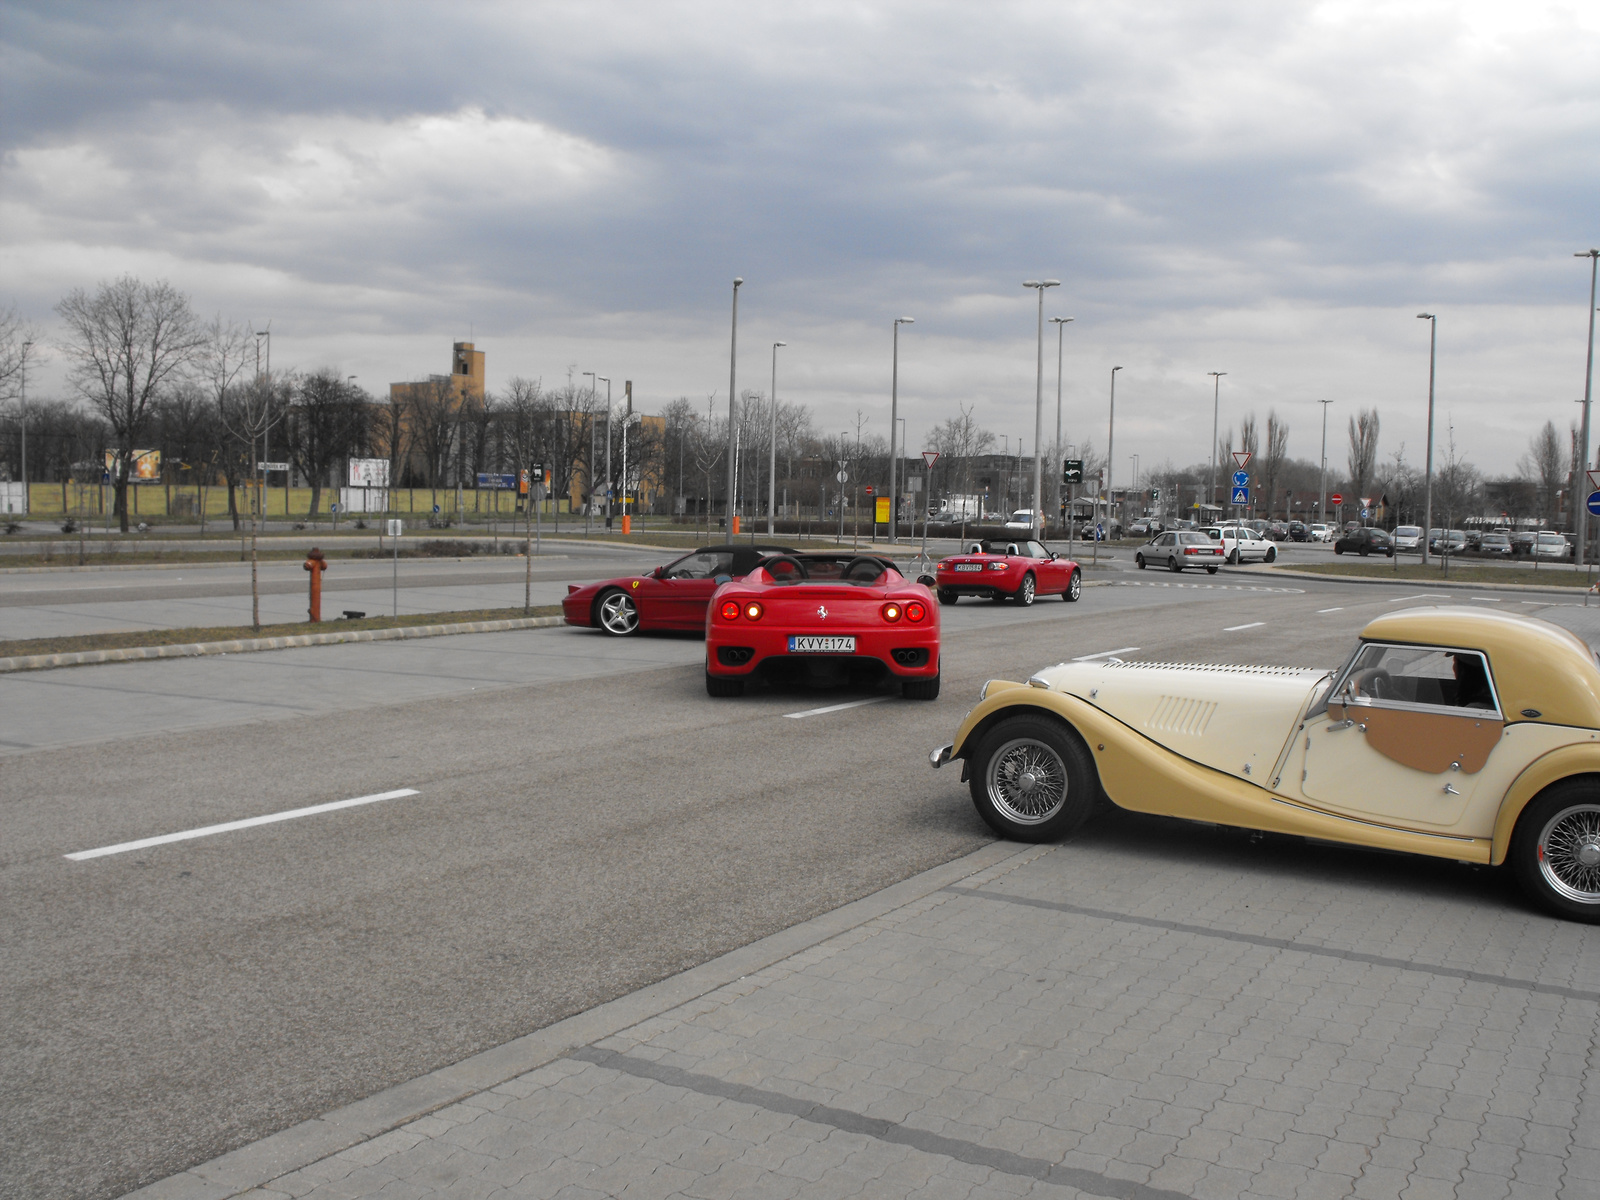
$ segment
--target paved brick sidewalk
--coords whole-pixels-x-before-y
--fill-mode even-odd
[[[140,1196],[361,1197],[970,1197],[1082,1195],[1166,1200],[1246,1197],[1600,1197],[1600,930],[1540,918],[1492,891],[1482,901],[1384,887],[1359,871],[1241,871],[1224,856],[1139,855],[1125,840],[1121,854],[1088,844],[975,855],[975,873],[950,870],[863,923],[590,1043],[560,1049],[544,1064],[248,1190],[203,1167]]]

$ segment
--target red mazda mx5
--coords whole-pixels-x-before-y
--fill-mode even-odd
[[[1013,600],[1024,606],[1032,604],[1036,596],[1060,595],[1064,601],[1075,602],[1081,597],[1082,574],[1078,563],[1054,553],[1036,539],[1016,538],[973,542],[968,552],[943,559],[937,565],[936,583],[940,604],[954,604],[962,596],[973,596],[998,600]]]
[[[583,585],[568,585],[568,594],[563,601],[564,620],[567,625],[595,627],[612,636],[630,636],[642,630],[703,630],[706,608],[716,587],[729,579],[745,576],[765,557],[789,552],[786,547],[730,544],[704,547],[640,576],[610,579]]]
[[[927,586],[903,578],[890,558],[846,553],[796,553],[769,557],[742,580],[725,583],[715,592],[707,613],[706,688],[711,696],[738,696],[752,677],[775,682],[836,682],[862,686],[890,678],[899,680],[904,698],[935,700],[940,691],[940,637],[938,608]]]

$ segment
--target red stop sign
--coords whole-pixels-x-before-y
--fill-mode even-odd
[[[1342,504],[1342,495],[1337,493],[1331,495],[1330,500],[1336,505]]]

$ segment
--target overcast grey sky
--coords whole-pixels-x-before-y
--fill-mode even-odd
[[[1104,448],[1109,369],[1119,363],[1117,472],[1209,457],[1212,370],[1223,370],[1223,426],[1275,406],[1291,423],[1290,453],[1317,457],[1321,398],[1333,399],[1330,460],[1344,462],[1343,420],[1362,404],[1382,411],[1381,455],[1423,455],[1429,310],[1440,314],[1439,420],[1453,419],[1459,448],[1491,474],[1512,470],[1535,425],[1576,419],[1583,386],[1589,265],[1571,254],[1600,243],[1600,4],[1585,3],[789,3],[79,3],[0,3],[0,297],[48,327],[61,294],[125,272],[172,280],[204,311],[272,325],[274,366],[337,367],[373,390],[447,368],[449,341],[474,336],[496,388],[514,373],[562,382],[569,366],[632,380],[647,411],[680,394],[726,403],[730,279],[741,274],[740,385],[767,388],[772,341],[781,339],[779,396],[810,403],[824,429],[887,431],[891,319],[916,317],[901,339],[901,406],[914,452],[929,425],[974,402],[988,427],[1032,445],[1035,307],[1023,278],[1059,277],[1045,315],[1066,315],[1065,427]],[[61,390],[59,355],[34,386]],[[1053,425],[1054,344],[1045,383]]]

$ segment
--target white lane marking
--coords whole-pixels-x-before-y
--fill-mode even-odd
[[[1343,611],[1343,606],[1319,610],[1317,610],[1318,614],[1323,614],[1340,611]]]
[[[238,830],[418,794],[418,790],[407,788],[286,811],[128,842],[64,855],[69,860],[80,861]]]
[[[1398,603],[1410,600],[1426,598],[1447,598],[1446,594],[1434,593],[1426,593],[1392,599],[1389,603]]]
[[[1305,589],[1252,585],[1242,585],[1172,581],[1124,580],[1109,581],[1109,586],[1183,588],[1209,590],[1244,590],[1254,592],[1303,595]]]
[[[1135,646],[1131,646],[1077,657],[1070,661],[1083,662],[1137,651],[1141,648]]]
[[[1495,598],[1479,596],[1469,596],[1470,599],[1493,603],[1499,603],[1504,602],[1499,598]]]
[[[1263,626],[1265,622],[1256,622],[1229,627],[1225,627],[1223,631],[1228,632],[1238,631]]]
[[[892,698],[888,696],[880,696],[791,713],[784,714],[788,719],[799,719],[884,702]]]

